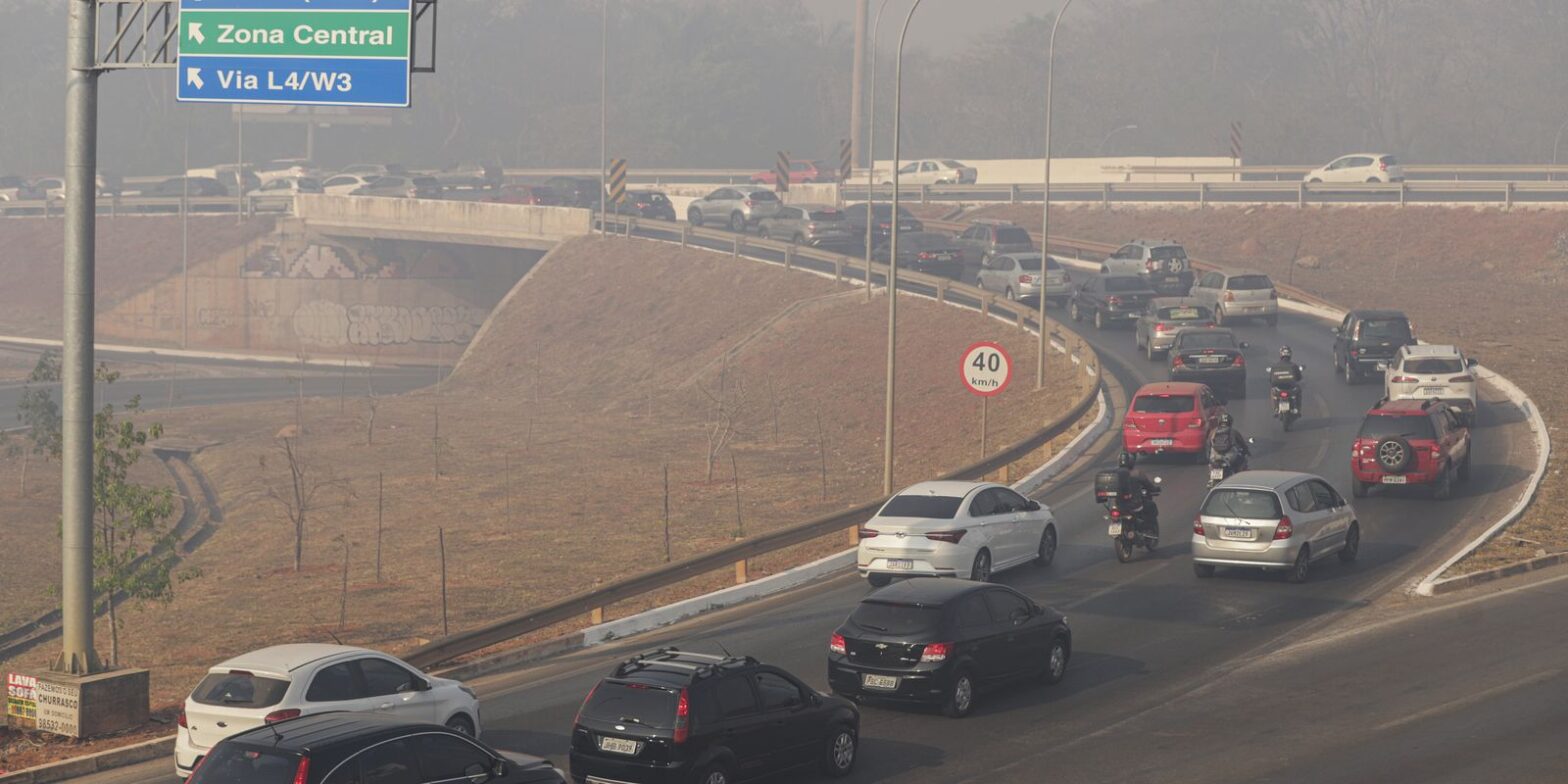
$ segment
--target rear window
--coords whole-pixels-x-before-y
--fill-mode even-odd
[[[848,620],[850,624],[862,629],[889,635],[908,635],[937,630],[940,625],[942,609],[937,607],[874,601],[863,601],[855,609]]]
[[[1209,309],[1199,306],[1179,306],[1162,308],[1157,311],[1157,317],[1164,320],[1183,321],[1202,320],[1210,318]]]
[[[321,185],[320,181],[312,178],[300,178],[296,181],[297,187],[304,189],[319,189]]]
[[[582,716],[609,722],[633,720],[642,725],[658,729],[673,729],[679,697],[677,691],[650,685],[603,681],[594,690],[582,709]]]
[[[1194,408],[1194,397],[1190,395],[1141,395],[1135,398],[1133,405],[1133,412],[1140,413],[1171,414],[1192,412]]]
[[[1411,335],[1408,320],[1401,318],[1395,319],[1369,319],[1361,322],[1359,338],[1365,340],[1386,341],[1391,342],[1408,340]]]
[[[1185,259],[1187,255],[1183,247],[1177,246],[1161,246],[1150,249],[1150,257],[1156,260],[1179,259]]]
[[[1401,415],[1397,416],[1379,415],[1370,415],[1365,418],[1359,434],[1360,438],[1380,439],[1392,436],[1399,436],[1409,439],[1429,439],[1436,438],[1431,418],[1424,414],[1418,415]]]
[[[943,160],[942,163],[946,166],[952,168],[963,168],[964,164],[954,160]]]
[[[1129,277],[1110,277],[1105,280],[1105,290],[1108,292],[1124,292],[1141,291],[1146,288],[1146,284],[1140,278],[1128,276]]]
[[[1236,348],[1236,343],[1233,333],[1217,332],[1190,332],[1184,331],[1177,336],[1178,348],[1184,349],[1205,348]]]
[[[1273,288],[1272,282],[1267,275],[1239,275],[1229,279],[1226,288],[1230,290],[1267,290]]]
[[[842,221],[846,218],[841,210],[832,209],[830,210],[821,210],[809,212],[809,216],[811,220],[821,222],[838,221]]]
[[[222,743],[206,758],[187,784],[293,784],[299,764],[298,758],[292,755],[266,750],[248,748],[229,743]]]
[[[1278,519],[1282,515],[1277,496],[1273,492],[1258,490],[1219,488],[1210,493],[1203,506],[1201,514],[1207,516],[1262,520]]]
[[[959,497],[920,495],[898,495],[889,500],[877,515],[883,517],[906,517],[944,519],[953,519],[963,499]]]
[[[1032,272],[1038,272],[1041,268],[1041,260],[1037,257],[1014,258],[1022,270]],[[1056,268],[1053,261],[1051,266],[1052,270]]]
[[[747,197],[755,201],[778,201],[773,192],[764,190],[753,191],[748,193]]]
[[[208,673],[191,694],[191,698],[199,704],[248,708],[262,708],[278,704],[289,687],[289,681],[270,677],[258,676],[242,671],[232,671],[225,673]]]
[[[1028,245],[1032,244],[1032,240],[1029,235],[1024,229],[1018,228],[1000,228],[996,230],[996,241],[999,243],[1009,244]]]
[[[1391,155],[1385,155],[1380,158],[1379,161],[1384,164],[1390,166],[1399,165],[1395,157]]]
[[[1403,372],[1423,374],[1461,373],[1464,369],[1462,361],[1457,358],[1420,358],[1418,359],[1407,359],[1403,365]]]

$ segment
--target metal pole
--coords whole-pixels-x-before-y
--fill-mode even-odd
[[[189,170],[189,130],[190,118],[189,111],[186,111],[183,132],[183,164],[181,212],[182,293],[180,298],[182,311],[181,318],[181,349],[189,348],[189,287],[188,266]]]
[[[607,84],[608,0],[601,0],[601,140],[600,151],[600,234],[606,236],[608,229],[606,221],[607,199],[606,193],[607,163]]]
[[[850,134],[851,162],[861,155],[862,134],[863,90],[865,55],[865,42],[867,31],[869,0],[856,0],[855,7],[854,36],[852,78],[850,102]]]
[[[237,223],[243,223],[244,217],[244,204],[246,193],[244,174],[244,105],[240,104],[235,107],[237,118],[237,156],[236,179],[236,203]]]
[[[98,73],[95,69],[96,21],[95,0],[69,0],[68,15],[64,199],[64,321],[62,375],[63,418],[62,423],[62,649],[52,668],[61,673],[86,674],[102,669],[93,645],[93,485],[93,356],[95,245],[95,194]]]
[[[1568,121],[1560,125],[1557,131],[1553,147],[1552,165],[1555,167],[1558,162],[1558,150],[1565,129],[1568,129]],[[1549,172],[1549,180],[1555,180],[1555,172]]]
[[[1107,133],[1098,146],[1096,152],[1096,158],[1101,157],[1105,146],[1108,142],[1115,134],[1125,130],[1135,130],[1139,127],[1135,124],[1128,124],[1113,129]]]
[[[867,179],[865,257],[865,282],[867,301],[870,302],[872,297],[872,265],[874,214],[874,178],[875,160],[874,149],[875,129],[877,44],[883,10],[885,10],[888,0],[882,0],[878,7],[871,37],[869,119],[867,137]]]
[[[1038,322],[1039,326],[1036,388],[1040,389],[1044,387],[1047,348],[1049,341],[1046,314],[1047,293],[1045,272],[1048,265],[1049,247],[1049,219],[1051,152],[1050,140],[1052,95],[1054,76],[1054,42],[1061,19],[1073,0],[1067,0],[1058,12],[1053,22],[1048,42],[1045,117],[1044,152],[1045,156],[1042,205],[1041,251],[1042,255],[1041,290],[1039,301]]]
[[[885,389],[884,456],[883,492],[885,496],[893,493],[896,350],[896,303],[899,193],[898,168],[900,159],[901,73],[902,52],[909,25],[922,0],[913,1],[901,31],[895,63],[895,85],[893,139],[893,189],[890,219],[890,249],[887,275],[888,305],[887,373]],[[871,227],[868,219],[868,235]]]
[[[984,459],[986,455],[987,451],[988,409],[988,403],[989,397],[982,397],[981,425],[980,444],[980,458]]]

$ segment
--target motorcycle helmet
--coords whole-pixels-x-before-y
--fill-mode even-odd
[[[1119,468],[1130,469],[1134,467],[1136,460],[1135,455],[1129,452],[1124,452],[1120,454],[1118,461]]]
[[[1290,362],[1292,359],[1292,352],[1290,347],[1288,345],[1280,347],[1279,351],[1279,357],[1282,362]]]
[[[1222,427],[1231,427],[1233,422],[1233,417],[1227,412],[1225,413],[1221,413],[1218,418],[1218,424]]]

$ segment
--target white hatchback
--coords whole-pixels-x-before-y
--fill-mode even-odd
[[[1459,411],[1467,421],[1473,418],[1477,405],[1477,384],[1473,369],[1477,364],[1475,360],[1466,358],[1457,347],[1450,345],[1404,345],[1384,366],[1384,396],[1390,400],[1441,400]]]
[[[861,526],[856,568],[875,587],[885,586],[898,576],[950,576],[985,581],[994,573],[1030,562],[1043,566],[1053,561],[1057,545],[1057,530],[1051,510],[1001,484],[954,481],[937,481],[915,484],[892,497],[875,516]]]
[[[1403,168],[1391,154],[1359,153],[1339,157],[1327,164],[1309,172],[1303,179],[1308,183],[1334,183],[1355,182],[1382,183],[1399,182],[1405,179]]]
[[[479,704],[476,693],[458,681],[427,676],[394,657],[368,649],[327,644],[290,644],[269,647],[238,656],[213,667],[188,697],[179,716],[175,749],[175,769],[179,777],[186,778],[217,742],[248,729],[301,716],[332,711],[383,712],[411,721],[442,724],[475,737],[480,733]]]

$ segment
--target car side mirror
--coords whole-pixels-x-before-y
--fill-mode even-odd
[[[1467,358],[1465,362],[1467,368],[1475,368],[1478,364],[1478,360],[1474,358]]]
[[[1030,512],[1039,511],[1041,508],[1041,504],[1036,500],[1030,499],[1025,506],[1025,510]]]
[[[1245,341],[1241,341],[1238,345],[1243,350],[1247,349],[1251,346],[1249,343]]]
[[[1014,625],[1020,624],[1026,621],[1033,616],[1032,612],[1025,608],[1021,608],[1014,611],[1010,617]]]
[[[494,778],[498,778],[503,774],[496,771],[503,765],[498,759],[489,770],[479,763],[474,763],[466,767],[463,772],[463,777],[472,784],[482,784]]]

